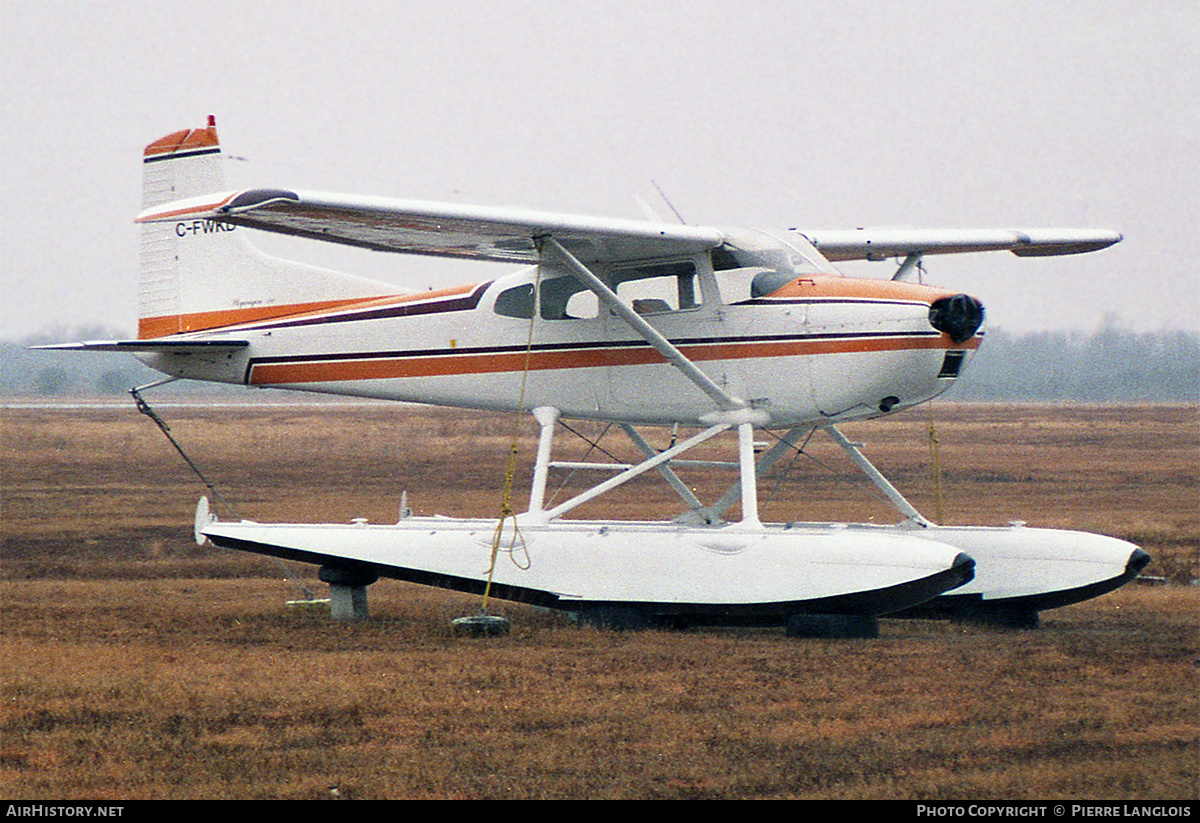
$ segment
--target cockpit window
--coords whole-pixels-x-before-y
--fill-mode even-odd
[[[543,280],[540,289],[541,305],[540,316],[544,319],[551,320],[595,318],[598,314],[598,300],[595,294],[582,283],[570,275]]]
[[[548,320],[585,319],[598,317],[598,299],[583,283],[569,276],[544,279],[537,290],[541,293],[536,295],[534,283],[526,283],[506,289],[497,296],[493,309],[499,315],[527,320],[533,316],[536,297],[540,297],[540,318]]]
[[[650,315],[698,308],[701,302],[695,265],[690,260],[610,269],[603,277],[621,300],[639,314]],[[493,308],[497,314],[515,318],[528,319],[534,315],[536,301],[541,304],[537,315],[544,320],[566,320],[596,318],[599,314],[599,299],[587,286],[572,276],[564,275],[542,279],[535,294],[535,284],[527,282],[505,289],[498,294]]]
[[[494,306],[494,310],[497,314],[510,317],[528,319],[533,316],[534,300],[534,286],[531,282],[503,290],[497,297]]]
[[[699,304],[695,266],[690,260],[616,269],[611,272],[611,286],[621,300],[639,314],[653,314],[697,308]]]

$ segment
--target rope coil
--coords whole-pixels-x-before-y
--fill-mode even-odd
[[[513,537],[506,552],[517,567],[523,570],[528,569],[531,563],[526,542],[520,530],[512,504],[512,494],[520,434],[520,420],[518,416],[510,446],[502,491],[499,517],[493,537],[486,582],[480,608],[482,614],[486,615],[497,561],[500,552],[505,522],[511,516],[513,523]],[[531,360],[534,325],[540,305],[541,266],[538,265],[535,276],[532,303],[517,408],[524,411],[527,381]],[[518,541],[525,558],[525,566],[515,559]]]

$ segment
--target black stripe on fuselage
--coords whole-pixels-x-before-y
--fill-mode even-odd
[[[373,308],[340,310],[313,316],[237,326],[239,330],[267,330],[396,318],[472,310],[477,308],[485,291],[494,281],[479,283],[469,294],[448,298],[442,298]],[[759,298],[732,304],[740,306],[761,306],[797,304],[914,305],[927,305],[919,301],[906,301],[871,299],[820,298],[788,299]],[[593,318],[577,318],[583,320]]]
[[[241,331],[270,330],[362,321],[386,319],[473,310],[477,307],[489,283],[482,283],[469,293],[452,297],[413,301],[371,308],[338,310],[314,316],[268,321],[261,323],[234,326],[229,328]]]
[[[861,305],[867,304],[882,305],[929,306],[928,301],[918,300],[906,300],[879,298],[852,298],[836,296],[824,297],[790,298],[778,298],[765,296],[729,304],[739,306],[804,305],[850,304]]]
[[[507,354],[531,351],[536,353],[553,352],[651,348],[650,344],[642,340],[623,340],[619,341],[594,341],[547,344],[465,347],[404,350],[393,350],[269,356],[251,358],[249,366],[284,363],[347,361],[395,358],[414,358],[492,354]],[[919,332],[871,332],[735,336],[676,339],[669,341],[677,347],[709,345],[800,342],[836,340],[855,340],[889,338],[936,338],[941,336],[940,332],[930,330]]]

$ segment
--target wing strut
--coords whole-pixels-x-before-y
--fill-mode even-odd
[[[908,254],[891,279],[894,281],[902,281],[915,268],[919,270],[923,256],[923,252],[913,252]]]
[[[721,411],[749,410],[749,404],[744,400],[730,396],[697,367],[671,343],[630,308],[624,304],[610,288],[551,236],[544,236],[538,239],[543,249],[550,248],[567,264],[573,275],[595,293],[600,300],[622,319],[686,377],[715,401]]]
[[[644,461],[638,465],[545,513],[546,518],[553,519],[578,505],[623,483],[632,477],[665,464],[671,457],[732,427],[737,427],[741,479],[742,523],[752,527],[759,527],[753,437],[754,425],[770,422],[767,413],[752,408],[746,400],[731,396],[696,366],[675,346],[634,311],[623,303],[612,289],[550,235],[538,237],[539,251],[551,250],[565,263],[572,274],[689,380],[704,392],[716,403],[719,410],[700,419],[711,427],[698,435]],[[531,512],[540,511],[541,493],[535,488],[531,498]],[[543,415],[548,419],[542,422],[542,441],[547,440],[546,430],[554,425],[549,415]],[[544,462],[539,448],[539,466]]]

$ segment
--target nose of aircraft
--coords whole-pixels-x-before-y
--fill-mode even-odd
[[[980,301],[966,294],[958,294],[953,296],[939,298],[930,305],[929,314],[929,321],[934,329],[949,334],[954,344],[962,343],[971,338],[983,323],[984,317],[984,309]]]

